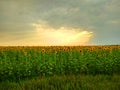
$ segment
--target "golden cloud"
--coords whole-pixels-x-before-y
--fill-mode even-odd
[[[63,46],[67,46],[65,45],[69,46],[74,45],[74,46],[79,45],[84,45],[88,43],[90,39],[93,35],[93,33],[91,32],[86,31],[88,30],[81,29],[77,29],[65,27],[61,27],[57,29],[55,29],[52,27],[46,24],[40,24],[40,23],[38,24],[34,23],[32,24],[35,28],[35,36],[33,36],[37,38],[35,39],[34,39],[38,45],[48,46],[48,45],[52,46],[50,45],[58,46],[56,45],[60,46],[58,45]]]
[[[34,23],[31,25],[34,27],[34,31],[33,32],[29,32],[22,35],[19,33],[20,34],[15,34],[14,36],[8,33],[6,34],[2,34],[2,36],[4,36],[0,41],[1,42],[0,45],[15,46],[39,46],[37,45],[44,46],[69,46],[84,45],[88,43],[90,39],[93,35],[93,33],[83,29],[77,29],[65,27],[61,27],[57,29],[54,28],[50,26],[45,23],[36,23],[38,24]],[[17,39],[18,35],[21,38]],[[22,36],[28,36],[24,38]]]

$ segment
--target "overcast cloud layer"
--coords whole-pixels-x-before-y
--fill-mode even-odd
[[[17,43],[21,42],[20,44],[22,45],[22,41],[26,42],[26,39],[29,43],[34,43],[34,39],[32,37],[36,38],[34,33],[39,33],[35,31],[37,29],[33,24],[46,26],[50,26],[52,29],[60,31],[58,30],[62,27],[63,27],[67,28],[67,32],[71,32],[72,34],[71,30],[80,30],[80,32],[85,31],[91,35],[90,33],[92,32],[92,37],[89,38],[89,42],[86,43],[89,44],[120,44],[120,0],[0,0],[0,45],[17,45]],[[40,38],[36,41],[39,42],[38,40],[42,40]],[[73,29],[68,29],[68,28],[72,28]],[[44,37],[38,36],[42,38]],[[41,33],[41,32],[42,31],[38,32]],[[50,32],[51,28],[49,31]]]

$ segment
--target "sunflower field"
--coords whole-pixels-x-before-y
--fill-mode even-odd
[[[15,47],[11,46],[7,47],[7,46],[2,47],[1,45],[0,50],[0,81],[10,80],[14,81],[26,79],[35,77],[40,76],[40,77],[45,76],[64,75],[80,75],[78,74],[84,75],[88,75],[105,74],[109,75],[116,74],[120,74],[120,46],[118,45],[114,46],[49,46],[45,47],[39,46],[19,46]]]

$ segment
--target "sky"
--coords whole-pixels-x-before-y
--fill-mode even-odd
[[[120,44],[120,0],[0,0],[0,46],[40,46],[49,46],[53,45],[55,46],[60,45],[58,46],[69,45],[113,45]]]

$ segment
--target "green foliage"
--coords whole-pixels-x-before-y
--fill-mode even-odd
[[[101,74],[107,74],[111,75],[117,73],[115,74],[120,74],[120,46],[81,46],[73,47],[75,46],[69,47],[57,47],[53,46],[55,47],[0,47],[0,81],[7,80],[18,81],[18,80],[30,78],[38,76],[45,76],[60,75],[79,74],[88,74],[92,75]]]
[[[64,75],[58,76],[58,75],[46,77],[37,77],[32,79],[26,80],[22,80],[18,82],[12,82],[8,81],[0,82],[0,90],[119,90],[120,88],[120,76],[116,74],[117,75],[94,75],[96,76],[90,75]]]

